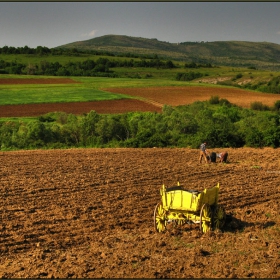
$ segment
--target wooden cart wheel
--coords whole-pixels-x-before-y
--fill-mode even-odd
[[[154,226],[156,231],[158,232],[162,232],[166,230],[166,226],[167,222],[165,214],[165,210],[164,210],[161,202],[157,204],[154,211]]]
[[[200,212],[200,230],[204,233],[209,232],[207,231],[211,230],[211,218],[212,214],[210,206],[207,204],[203,204],[203,205]]]
[[[225,218],[226,218],[225,212],[222,206],[218,205],[217,205],[214,210],[213,219],[213,224],[215,229],[220,229],[224,226],[225,222]]]

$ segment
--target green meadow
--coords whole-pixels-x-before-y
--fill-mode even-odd
[[[39,103],[48,103],[71,102],[94,101],[107,100],[111,100],[124,98],[128,98],[130,97],[119,94],[115,94],[96,89],[91,87],[87,87],[83,85],[66,85],[62,86],[52,85],[24,85],[20,86],[0,88],[0,105],[30,104]]]

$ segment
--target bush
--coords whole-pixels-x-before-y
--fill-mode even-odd
[[[231,102],[226,99],[220,99],[219,102],[220,105],[224,105],[228,107],[231,107],[233,105],[230,103]]]
[[[270,110],[269,106],[266,105],[261,102],[256,101],[256,102],[251,103],[250,108],[253,110],[263,111],[267,111]]]
[[[38,118],[40,122],[54,122],[55,120],[53,117],[46,115],[42,116],[41,116]]]
[[[273,109],[278,112],[280,111],[280,100],[277,100],[274,104],[274,105]]]
[[[209,104],[213,104],[211,105],[216,104],[225,105],[226,107],[230,107],[233,105],[226,99],[220,99],[219,96],[211,96],[209,100]]]
[[[181,81],[190,81],[198,78],[203,77],[203,74],[199,72],[195,72],[191,71],[187,73],[177,73],[176,76],[176,80]]]
[[[212,104],[219,104],[219,96],[211,96],[209,100],[209,103]]]

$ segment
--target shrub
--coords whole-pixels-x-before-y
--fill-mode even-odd
[[[273,110],[274,109],[276,111],[280,111],[280,100],[277,100],[274,104]]]
[[[219,104],[220,100],[219,101],[219,96],[211,96],[209,100],[209,103],[212,104]]]
[[[266,105],[261,102],[256,101],[256,102],[251,103],[250,108],[253,110],[263,111],[267,111],[270,110],[269,106]]]
[[[42,115],[44,116],[39,116],[39,118],[38,118],[40,122],[54,122],[56,119],[48,115]]]
[[[187,73],[177,73],[176,76],[176,80],[181,81],[190,81],[198,78],[203,77],[203,74],[199,72],[195,72],[191,71]]]
[[[227,101],[229,100],[222,98],[224,99],[220,99],[219,102],[220,105],[224,105],[228,107],[231,107],[233,105],[229,102],[231,101]]]

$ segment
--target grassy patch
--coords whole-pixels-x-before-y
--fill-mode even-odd
[[[131,97],[123,95],[111,93],[100,90],[94,88],[77,85],[58,85],[24,85],[20,86],[6,86],[4,89],[2,85],[0,88],[0,105],[30,104],[39,103],[73,102],[90,101],[111,100],[122,99]]]

